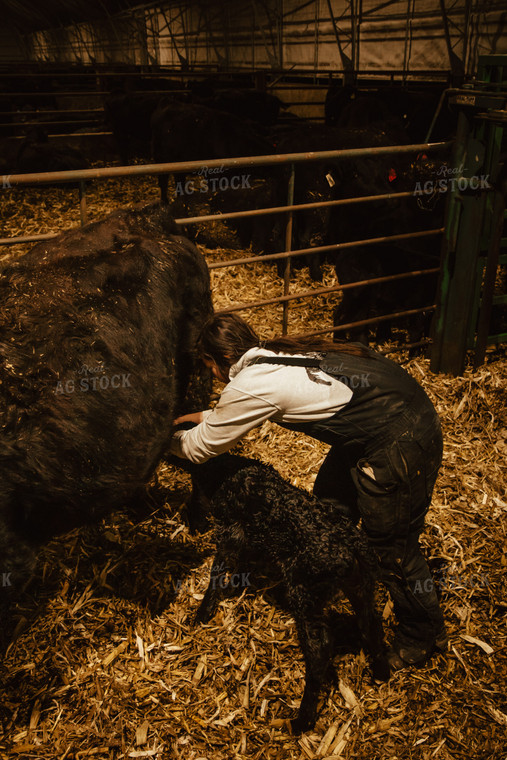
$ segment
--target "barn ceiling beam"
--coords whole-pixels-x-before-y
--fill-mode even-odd
[[[371,9],[367,9],[363,11],[363,18],[368,17],[369,24],[379,24],[388,21],[398,21],[406,19],[406,11],[398,13],[386,14],[377,13],[373,14]],[[501,10],[506,11],[505,3],[501,6],[488,5],[487,8],[481,5],[480,9],[477,3],[473,9],[474,14],[499,12]],[[431,10],[423,10],[417,9],[415,15],[418,20],[426,20],[430,21],[435,20],[436,12]],[[452,8],[446,7],[446,14],[449,21],[454,17],[462,20],[463,8],[461,5],[459,8]],[[390,2],[385,5],[377,8],[378,10],[393,4]],[[395,4],[399,7],[399,1]],[[343,17],[348,19],[348,16]]]
[[[94,48],[93,35],[88,24],[77,24],[74,28],[74,33],[80,44],[81,48],[90,61],[90,62],[94,63],[96,59]],[[85,32],[87,32],[88,40],[85,34]]]
[[[382,10],[393,5],[398,4],[399,0],[385,0],[387,1],[378,5],[363,11],[363,17],[370,16],[377,13],[377,11]]]
[[[219,65],[224,66],[226,62],[226,58],[223,54],[223,49],[217,41],[213,32],[214,23],[218,18],[218,14],[212,17],[210,13],[211,9],[209,6],[205,6],[203,18],[207,36],[213,48]]]
[[[463,81],[465,73],[465,68],[463,60],[453,51],[446,8],[445,4],[445,0],[439,0],[443,24],[443,28],[451,70],[452,80],[453,86],[459,86]]]
[[[362,8],[363,0],[350,0],[352,12],[352,39],[353,59],[355,70],[359,70],[360,66],[360,29],[362,21]]]
[[[170,10],[169,8],[165,8],[161,5],[153,7],[153,12],[159,14],[164,18],[165,24],[159,28],[159,33],[163,33],[166,29],[169,30],[169,23],[167,19],[166,11]],[[173,17],[171,15],[171,23],[178,21],[181,16],[183,11],[179,9],[177,14]]]
[[[259,30],[268,61],[273,68],[283,68],[283,51],[278,40],[271,39],[269,42],[264,26],[258,21],[259,15],[257,4],[258,1],[268,21],[268,30],[276,30],[281,22],[276,16],[276,11],[273,18],[270,18],[270,9],[268,3],[257,0],[251,0],[254,15],[255,27]],[[278,48],[278,56],[276,53]]]
[[[166,10],[161,7],[159,12],[163,17],[165,21],[164,32],[166,28],[169,35],[174,49],[179,61],[181,68],[184,69],[188,68],[189,64],[187,56],[182,54],[178,45],[172,26],[175,21],[181,19],[183,34],[183,41],[186,47],[186,38],[185,29],[183,23],[183,8],[179,8],[179,14],[174,18],[168,18],[167,15]]]
[[[348,57],[344,51],[341,41],[337,23],[336,22],[331,2],[331,0],[327,0],[328,9],[334,32],[340,57],[342,68],[344,72],[344,84],[354,84],[355,80],[355,75],[354,64],[352,58]]]
[[[412,40],[412,31],[415,8],[415,0],[408,0],[407,5],[407,19],[405,31],[404,56],[403,59],[403,80],[406,81],[407,73],[408,75],[411,54]]]
[[[317,0],[309,0],[305,2],[298,6],[294,7],[287,11],[283,12],[283,17],[286,18],[290,17],[291,15],[295,15],[302,10],[314,4]]]

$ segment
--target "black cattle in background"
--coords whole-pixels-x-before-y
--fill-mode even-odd
[[[330,160],[323,162],[297,163],[294,191],[294,203],[299,204],[324,201],[331,199],[332,168],[334,163]],[[276,145],[279,154],[313,151],[338,150],[341,146],[334,130],[319,125],[305,124],[280,136]],[[325,207],[293,213],[293,249],[316,247],[324,244],[328,222],[329,209]],[[293,259],[292,264],[295,266],[308,265],[312,279],[318,280],[322,278],[321,259],[318,255],[310,255]],[[276,205],[284,205],[287,201],[287,191],[290,173],[289,166],[284,166],[277,171],[278,183],[278,201]],[[286,215],[281,214],[273,219],[275,230],[276,248],[280,251],[285,249],[285,237]],[[284,264],[279,264],[279,274],[282,270]]]
[[[427,180],[436,189],[446,159],[430,159],[423,154],[416,159],[410,154],[386,154],[327,160],[296,165],[295,204],[389,194],[408,190],[413,196],[405,199],[372,201],[362,204],[348,204],[294,212],[293,249],[303,249],[434,229],[442,226],[446,196],[438,192],[416,193],[417,187],[426,187]],[[322,261],[327,260],[334,264],[340,285],[413,271],[437,267],[439,263],[440,240],[433,237],[362,246],[294,258],[293,265],[308,264],[312,279],[322,280]],[[337,326],[399,311],[424,307],[433,304],[436,285],[436,275],[426,275],[419,280],[405,280],[344,291],[341,302],[335,310],[334,321]],[[388,146],[407,143],[405,131],[392,122],[361,128],[347,129],[305,124],[279,138],[277,152],[325,151]],[[396,322],[406,328],[411,342],[417,342],[428,334],[431,312]],[[388,321],[375,328],[367,326],[349,331],[349,337],[367,343],[372,333],[381,341],[389,337],[392,325]],[[275,242],[272,251],[284,250],[285,214],[273,218]],[[276,205],[282,205],[286,200],[288,172],[285,168],[279,172],[279,191]]]
[[[425,142],[428,138],[428,133],[435,115],[438,114],[429,136],[429,142],[446,141],[454,138],[457,124],[457,107],[450,104],[445,98],[439,110],[440,97],[444,88],[431,91],[409,91],[407,97],[406,114],[404,118],[405,127],[410,143]]]
[[[116,81],[109,79],[108,82],[111,89],[122,90],[127,93],[130,92],[152,92],[157,91],[162,94],[167,94],[174,91],[185,91],[185,86],[180,80],[170,79],[166,77],[144,76],[127,77],[119,75]]]
[[[177,83],[165,82],[166,88],[175,90],[169,96],[152,90],[164,90],[164,81],[157,85],[157,80],[144,80],[139,86],[146,91],[138,92],[122,89],[115,90],[107,96],[104,103],[105,119],[113,132],[122,163],[127,164],[134,156],[151,157],[151,144],[152,136],[158,154],[160,134],[160,113],[152,119],[159,106],[164,113],[164,121],[168,120],[168,107],[172,104],[172,111],[178,111],[180,121],[188,127],[188,120],[202,123],[208,121],[213,132],[213,143],[217,145],[216,122],[219,117],[212,118],[211,113],[216,112],[229,114],[231,125],[222,115],[220,125],[222,132],[232,131],[232,141],[240,123],[246,132],[251,132],[261,126],[269,127],[275,124],[283,104],[277,97],[261,91],[223,90],[215,92],[203,82],[192,90],[185,90]],[[203,154],[197,144],[196,153]],[[187,120],[183,121],[182,113],[186,115]],[[229,155],[224,153],[220,158]],[[155,124],[156,131],[152,133]],[[223,140],[228,140],[225,134]]]
[[[396,281],[364,286],[343,291],[342,300],[333,312],[333,323],[335,327],[357,321],[371,319],[401,311],[430,307],[434,303],[438,274],[432,273],[413,280],[409,278]],[[409,253],[396,244],[381,244],[361,247],[339,253],[336,259],[335,267],[340,284],[344,284],[439,267],[439,242],[434,244],[434,254]],[[393,325],[406,330],[409,343],[417,343],[429,335],[433,310],[393,320],[385,320],[373,325],[364,325],[347,330],[346,335],[351,340],[361,342],[366,345],[373,339],[376,344],[391,339]],[[345,338],[344,331],[336,332],[336,339]],[[419,351],[415,347],[410,354],[414,355]]]
[[[0,139],[0,176],[12,174],[15,169],[16,157],[19,148],[18,141],[15,141],[8,138]]]
[[[329,126],[351,128],[366,127],[380,123],[394,126],[404,129],[407,142],[418,143],[426,140],[426,136],[439,105],[440,97],[445,87],[437,87],[430,91],[393,85],[393,86],[374,89],[359,88],[351,85],[343,85],[337,80],[332,79],[326,94],[325,105],[325,123]],[[440,110],[430,138],[432,142],[451,138],[456,128],[456,110],[445,101]]]
[[[278,198],[276,194],[277,186],[270,170],[259,167],[255,169],[249,168],[237,170],[236,174],[228,173],[229,188],[223,191],[219,190],[209,198],[212,213],[221,212],[221,213],[246,211],[271,207],[276,205]],[[273,221],[275,215],[271,214],[228,219],[224,221],[236,234],[241,248],[246,249],[251,246],[252,252],[256,254],[268,254],[274,252]],[[235,175],[239,189],[230,188],[230,181]],[[242,181],[245,187],[241,188]]]
[[[88,168],[88,162],[79,150],[67,145],[56,145],[49,140],[46,131],[40,126],[31,126],[27,132],[26,137],[22,140],[14,160],[14,164],[10,169],[10,173],[16,174],[35,173],[78,170]]]
[[[107,96],[104,103],[105,120],[111,129],[115,140],[122,165],[127,165],[133,157],[140,156],[146,158],[151,158],[151,131],[150,120],[161,99],[161,95],[149,92],[144,93],[128,92],[119,89]]]
[[[6,74],[0,80],[0,120],[5,126],[0,126],[0,135],[4,136],[23,135],[27,125],[43,120],[53,120],[53,115],[46,117],[44,111],[57,111],[59,106],[55,84],[54,80],[29,76],[16,77],[10,77]]]
[[[326,126],[331,126],[336,127],[341,113],[346,106],[350,102],[355,91],[354,87],[350,85],[346,85],[340,80],[335,80],[330,74],[329,79],[329,85],[326,94],[324,106],[325,122]]]
[[[11,125],[16,122],[16,115],[13,113],[17,110],[14,101],[2,95],[2,92],[0,88],[0,138],[9,136],[16,133],[15,128]]]
[[[212,313],[208,269],[202,256],[187,239],[179,235],[166,207],[156,205],[137,210],[119,210],[102,220],[38,245],[19,258],[2,266],[0,282],[0,568],[9,578],[13,593],[17,593],[30,570],[34,550],[44,541],[75,526],[94,521],[112,509],[126,507],[140,499],[169,442],[175,415],[208,406],[209,371],[197,364],[195,343],[203,323]]]
[[[502,233],[501,238],[507,238],[507,218],[505,215],[505,209],[507,209],[507,153],[501,154],[499,164],[496,172],[491,178],[491,183],[495,191],[501,194],[503,198],[504,218]],[[507,332],[507,304],[498,303],[492,305],[489,330],[489,334],[494,335]],[[494,296],[507,296],[507,265],[498,265],[496,271],[494,291]],[[499,253],[504,253],[501,248]]]
[[[252,90],[224,89],[217,92],[208,98],[200,99],[202,104],[214,109],[230,113],[240,118],[255,122],[265,127],[271,127],[276,123],[281,110],[286,108],[285,104],[277,97],[264,91]]]
[[[376,157],[344,160],[335,158],[298,164],[296,170],[294,202],[298,204],[327,201],[358,195],[370,195],[376,192],[389,192],[389,178],[392,174],[393,158]],[[281,153],[331,151],[335,150],[374,147],[392,144],[403,139],[403,133],[389,125],[359,129],[341,129],[317,125],[305,124],[281,136],[277,143],[277,152]],[[334,212],[329,206],[295,212],[293,222],[293,249],[309,248],[346,240],[338,224],[332,222],[345,216],[345,225],[349,226],[348,206],[341,212]],[[321,263],[327,258],[334,261],[334,255],[309,254],[303,261],[301,257],[293,259],[295,264],[299,262],[308,265],[312,279],[318,280],[322,279]],[[279,189],[277,205],[284,205],[287,197],[288,169],[284,168],[278,172]],[[274,220],[276,246],[280,251],[284,242],[285,216],[281,215]],[[355,219],[352,227],[360,230]]]
[[[399,129],[404,127],[403,108],[399,96],[393,97],[394,93],[360,90],[350,85],[343,86],[334,80],[332,80],[327,92],[325,102],[325,125],[343,128],[362,128],[377,124],[391,124]]]
[[[239,118],[234,115],[196,104],[190,104],[168,99],[164,99],[154,113],[151,121],[152,135],[153,157],[156,163],[194,161],[202,161],[205,169],[207,160],[267,154],[271,152],[271,144],[259,131],[254,123]],[[158,175],[162,203],[168,203],[168,175]],[[221,172],[222,176],[233,176],[245,173],[240,169]],[[184,187],[178,197],[180,201],[185,202],[191,194],[184,191]],[[178,174],[178,179],[185,183],[185,176]]]
[[[190,79],[187,83],[187,89],[189,96],[191,102],[199,102],[204,99],[212,97],[217,90],[219,83],[219,78],[217,74],[213,74],[213,75],[194,80]]]
[[[375,201],[364,204],[333,207],[329,215],[328,242],[345,242],[403,234],[440,228],[443,224],[446,194],[430,191],[430,186],[438,189],[442,168],[446,166],[445,159],[430,159],[424,155],[415,160],[401,154],[397,156],[345,160],[342,164],[342,180],[336,174],[335,197],[375,195],[408,191],[412,193],[412,197]],[[441,238],[435,236],[364,245],[338,251],[334,257],[335,270],[340,284],[344,284],[439,267]],[[419,309],[433,304],[436,290],[437,273],[414,279],[410,278],[343,291],[342,300],[333,313],[335,326],[373,318],[404,310]],[[392,323],[388,320],[375,325],[365,325],[347,331],[348,338],[368,344],[372,335],[378,343],[390,338],[393,324],[399,325],[407,330],[410,342],[418,342],[429,335],[432,312],[428,311]],[[428,194],[418,192],[418,187],[428,187]],[[343,333],[336,333],[337,338],[343,337]]]
[[[406,99],[402,91],[398,88],[379,90],[360,89],[352,85],[344,85],[332,78],[325,99],[325,122],[327,126],[350,128],[360,128],[379,123],[384,124],[393,124],[402,129],[405,123],[405,103]]]

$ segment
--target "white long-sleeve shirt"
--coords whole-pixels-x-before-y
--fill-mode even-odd
[[[170,449],[173,454],[196,463],[201,463],[228,450],[245,434],[268,419],[280,423],[296,423],[328,419],[347,404],[352,396],[352,390],[343,382],[317,369],[275,364],[248,364],[260,356],[287,356],[256,347],[246,352],[230,370],[230,381],[225,387],[215,408],[204,412],[204,419],[200,424],[190,430],[175,432],[171,441]]]

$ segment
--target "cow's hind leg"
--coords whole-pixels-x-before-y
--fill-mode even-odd
[[[2,520],[0,526],[0,556],[1,560],[0,571],[0,653],[4,650],[10,640],[15,624],[14,617],[11,613],[11,608],[15,600],[19,598],[31,575],[35,563],[36,553],[35,546],[21,539],[19,535],[11,530]]]

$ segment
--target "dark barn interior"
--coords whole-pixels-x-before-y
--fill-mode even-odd
[[[67,760],[139,758],[204,760],[506,760],[507,376],[507,1],[483,0],[168,0],[162,3],[0,0],[0,421],[0,758]],[[362,343],[402,365],[428,394],[443,424],[444,454],[421,540],[447,627],[447,650],[377,681],[347,594],[336,597],[325,613],[332,635],[332,664],[313,727],[299,732],[294,721],[308,675],[298,620],[279,579],[268,574],[260,557],[250,557],[209,621],[199,626],[194,619],[215,567],[217,532],[194,522],[197,485],[168,452],[175,418],[215,405],[224,384],[212,379],[196,353],[197,338],[213,310],[246,318],[264,341],[280,335]],[[305,504],[330,445],[266,420],[235,445],[234,452],[274,466]],[[392,598],[379,582],[375,600],[388,646],[397,627]]]

